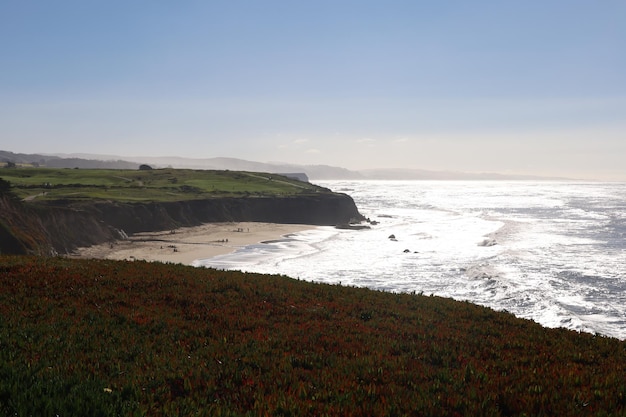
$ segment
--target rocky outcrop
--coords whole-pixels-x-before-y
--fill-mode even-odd
[[[30,253],[39,255],[72,252],[75,248],[114,240],[122,235],[140,232],[165,230],[211,222],[242,221],[324,225],[335,225],[363,219],[351,198],[345,194],[331,193],[318,193],[284,197],[237,197],[156,203],[89,202],[78,205],[67,201],[56,201],[47,205],[31,205],[12,200],[7,203],[12,208],[6,211],[0,206],[0,253]]]

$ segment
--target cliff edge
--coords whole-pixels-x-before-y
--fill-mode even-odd
[[[30,204],[5,195],[0,195],[0,253],[45,255],[68,254],[78,247],[108,242],[138,232],[166,230],[215,222],[243,221],[323,225],[337,225],[363,219],[351,197],[344,194],[327,192],[287,196],[255,197],[229,197],[154,203],[130,203],[103,201],[73,202],[58,200],[43,204]]]

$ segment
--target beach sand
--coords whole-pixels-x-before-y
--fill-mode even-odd
[[[260,242],[275,240],[289,234],[311,229],[317,227],[311,225],[241,222],[237,223],[208,223],[200,226],[181,228],[169,231],[137,233],[124,240],[77,249],[70,257],[124,260],[137,260],[156,261],[191,265],[194,260],[211,258],[218,255],[230,253],[242,247]]]

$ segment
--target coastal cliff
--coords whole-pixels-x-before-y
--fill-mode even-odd
[[[288,196],[254,197],[232,197],[153,203],[130,203],[98,201],[75,203],[59,200],[44,204],[31,204],[18,201],[7,196],[0,196],[0,253],[47,255],[70,253],[78,247],[108,242],[138,232],[167,230],[180,227],[195,226],[203,223],[241,221],[323,225],[336,225],[363,219],[351,197],[337,193],[318,193]]]

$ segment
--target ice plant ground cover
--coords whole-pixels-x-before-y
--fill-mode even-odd
[[[305,282],[282,276],[232,272],[157,263],[0,256],[0,415],[64,415],[231,415],[426,415],[435,416],[580,415],[617,416],[626,414],[626,341],[560,329],[546,329],[533,322],[465,302],[413,294],[393,294],[366,289]]]

